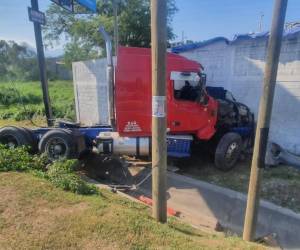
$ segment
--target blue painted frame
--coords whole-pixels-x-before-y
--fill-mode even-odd
[[[32,130],[33,131],[37,141],[38,141],[42,138],[44,134],[51,130],[56,129],[66,129],[77,130],[84,136],[86,145],[89,149],[93,147],[93,142],[99,134],[100,132],[113,131],[112,127],[108,126],[99,126],[85,127],[81,127],[77,124],[70,123],[66,122],[59,122],[58,127],[50,128],[46,127],[44,128],[40,128]],[[168,156],[180,158],[186,157],[190,157],[191,153],[191,140],[177,139],[172,139],[168,138],[167,143],[167,150]]]

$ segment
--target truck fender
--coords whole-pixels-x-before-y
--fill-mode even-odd
[[[203,140],[208,140],[212,138],[216,131],[214,127],[212,126],[206,126],[206,127],[197,131],[197,138]]]

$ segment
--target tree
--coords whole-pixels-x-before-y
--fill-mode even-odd
[[[102,48],[104,47],[104,41],[98,30],[101,24],[109,34],[113,35],[113,11],[112,0],[97,0],[97,14],[89,14],[83,15],[73,14],[52,3],[46,12],[47,20],[47,24],[44,28],[44,36],[47,46],[52,46],[56,43],[58,43],[63,36],[67,42],[65,46],[65,61],[68,65],[72,61],[96,58],[104,55]],[[119,44],[125,46],[150,47],[151,38],[150,35],[150,0],[118,0],[119,18]],[[168,0],[168,40],[173,39],[175,36],[170,25],[174,15],[177,10],[174,0]]]
[[[38,74],[38,70],[35,57],[35,53],[25,45],[20,45],[12,41],[8,41],[0,40],[0,80],[37,80],[39,75]]]

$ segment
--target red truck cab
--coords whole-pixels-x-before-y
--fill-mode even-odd
[[[115,92],[115,99],[117,130],[121,136],[134,137],[140,136],[145,137],[151,136],[152,97],[151,68],[151,49],[145,48],[119,47],[116,69]],[[181,98],[180,93],[185,84],[190,84],[194,89],[199,82],[193,79],[196,75],[200,79],[202,67],[199,63],[171,53],[167,53],[167,90],[166,94],[167,110],[167,126],[170,134],[190,134],[199,139],[208,140],[214,135],[217,118],[217,113],[218,103],[206,93],[205,88],[203,90],[202,102],[197,98],[193,100]]]

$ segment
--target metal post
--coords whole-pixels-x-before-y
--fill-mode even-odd
[[[257,221],[257,217],[259,204],[260,182],[261,182],[262,175],[265,162],[265,158],[269,129],[271,115],[277,74],[278,64],[280,52],[285,16],[288,0],[276,0],[273,13],[273,17],[271,30],[269,40],[266,63],[265,66],[263,92],[260,101],[256,133],[254,149],[251,168],[250,180],[248,194],[247,207],[246,211],[243,238],[245,240],[250,241],[254,240]]]
[[[115,95],[114,76],[114,69],[112,51],[112,43],[111,39],[109,35],[105,30],[103,26],[102,25],[99,29],[105,41],[106,45],[107,66],[107,80],[109,87],[109,108],[110,120],[112,128],[115,129],[116,124],[115,119]]]
[[[114,40],[115,52],[115,56],[117,57],[119,40],[118,33],[118,3],[117,1],[119,0],[113,0],[113,4],[114,18]]]
[[[34,28],[36,44],[39,67],[40,77],[43,96],[44,106],[45,106],[45,110],[47,121],[48,126],[52,126],[53,124],[53,118],[49,95],[48,90],[48,86],[47,75],[45,59],[44,54],[43,42],[42,39],[41,26],[38,22],[34,22]],[[39,9],[38,4],[38,0],[31,0],[31,5],[32,9],[38,11]]]
[[[160,222],[167,222],[166,181],[167,154],[166,137],[166,21],[166,0],[151,0],[151,23],[152,67],[152,175],[152,187],[153,209],[153,217]]]

